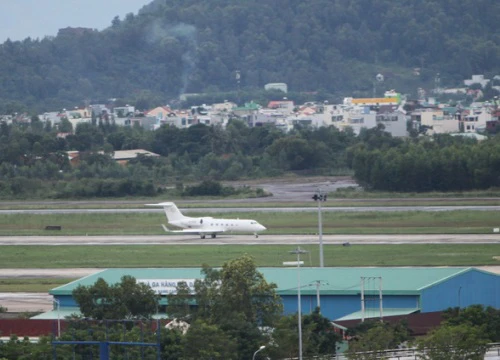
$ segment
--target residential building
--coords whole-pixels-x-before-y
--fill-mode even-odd
[[[64,116],[64,115],[59,112],[45,112],[45,113],[38,115],[39,119],[43,122],[51,122],[52,125],[57,124],[61,122],[61,117]]]
[[[173,113],[169,106],[160,106],[145,112],[145,116],[155,117],[160,122],[165,119],[171,114]]]
[[[460,130],[463,132],[475,132],[478,130],[482,130],[486,129],[487,122],[492,120],[492,112],[490,108],[482,104],[472,104],[470,108],[465,110],[462,115],[460,123]]]
[[[376,114],[376,123],[384,125],[384,130],[390,134],[395,137],[405,137],[408,135],[407,128],[407,122],[406,115],[398,106],[392,105],[383,105],[385,106],[380,106]]]
[[[241,119],[246,122],[248,126],[252,127],[256,126],[257,120],[257,115],[261,107],[257,104],[252,101],[253,102],[247,103],[242,107],[237,107],[232,109],[232,113],[237,117]]]
[[[237,107],[237,105],[235,103],[227,101],[222,102],[224,103],[216,103],[212,105],[212,112],[216,113],[221,112],[228,112],[232,111],[232,109]]]
[[[484,75],[472,75],[472,77],[473,78],[464,80],[464,85],[469,86],[470,86],[474,84],[479,84],[484,88],[490,81],[489,79],[485,79]]]
[[[77,108],[70,110],[66,110],[64,111],[65,115],[68,119],[84,119],[91,118],[92,114],[92,110],[89,108]]]
[[[294,102],[292,101],[286,100],[283,100],[279,101],[270,101],[268,104],[267,108],[272,109],[274,109],[284,114],[285,115],[289,115],[293,113],[294,111]]]
[[[92,113],[97,117],[105,115],[109,115],[112,113],[111,112],[108,107],[104,104],[93,104],[89,106],[91,113],[92,115]]]
[[[131,116],[135,113],[135,107],[133,106],[125,105],[127,106],[117,107],[113,108],[113,116],[116,118],[125,118]]]
[[[265,91],[266,90],[279,90],[285,93],[289,92],[288,91],[287,84],[285,83],[269,83],[264,86]]]
[[[370,106],[356,106],[352,105],[327,105],[326,108],[325,113],[329,114],[331,123],[327,125],[333,125],[341,130],[345,130],[348,127],[352,129],[357,136],[363,127],[369,129],[377,126],[376,117],[376,111],[372,110]]]
[[[453,133],[459,131],[460,118],[461,114],[457,111],[445,110],[437,108],[424,108],[422,109],[417,109],[411,113],[411,120],[415,128],[425,127],[430,130],[426,134]]]
[[[130,150],[124,150],[114,151],[112,155],[113,159],[118,163],[122,164],[123,165],[127,164],[130,160],[137,158],[139,155],[153,157],[160,157],[160,155],[143,149],[134,149]]]
[[[155,126],[158,122],[158,121],[155,117],[151,116],[133,116],[129,118],[128,119],[128,126],[134,127],[139,126],[147,130],[154,130]]]

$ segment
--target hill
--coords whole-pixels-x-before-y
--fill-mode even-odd
[[[8,40],[0,46],[0,113],[22,111],[24,107],[38,111],[78,105],[85,101],[113,98],[122,98],[144,108],[177,99],[182,93],[219,92],[236,92],[239,86],[244,91],[260,88],[268,82],[286,82],[291,90],[298,92],[320,91],[331,96],[370,95],[374,89],[375,74],[382,73],[386,81],[374,91],[392,88],[415,94],[418,86],[432,87],[436,73],[440,73],[441,84],[455,85],[472,74],[483,73],[489,76],[500,73],[500,2],[493,0],[370,0],[314,0],[305,2],[292,0],[261,0],[245,1],[223,0],[154,0],[136,15],[130,14],[124,19],[114,18],[110,27],[102,31],[61,31],[57,36],[13,42]],[[240,70],[241,78],[238,85],[235,72]]]

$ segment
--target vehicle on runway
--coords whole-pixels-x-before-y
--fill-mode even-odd
[[[183,229],[181,230],[171,230],[162,224],[163,229],[167,232],[187,234],[199,234],[201,239],[205,239],[206,235],[211,235],[212,238],[215,238],[217,234],[239,232],[252,232],[258,239],[258,233],[267,229],[256,220],[248,219],[228,219],[208,217],[190,217],[184,216],[173,202],[162,202],[164,203],[152,204],[146,204],[146,206],[158,206],[163,207],[165,213],[169,224]]]

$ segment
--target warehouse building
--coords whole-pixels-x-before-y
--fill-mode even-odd
[[[301,310],[303,314],[311,313],[319,304],[323,315],[332,320],[344,320],[392,316],[442,311],[450,307],[465,307],[475,304],[480,304],[484,306],[500,307],[500,275],[473,268],[457,268],[453,267],[433,268],[429,267],[387,268],[287,268],[258,268],[267,281],[277,284],[277,293],[282,297],[285,314],[297,313],[298,306],[298,293],[300,288]],[[72,296],[72,291],[79,285],[90,286],[100,277],[110,284],[118,283],[123,275],[129,275],[150,286],[161,295],[160,306],[167,304],[165,295],[174,291],[178,282],[184,281],[192,288],[195,280],[202,278],[201,268],[153,268],[144,269],[107,269],[59,287],[52,289],[49,293],[54,296],[55,307],[53,311],[38,315],[36,319],[55,319],[79,313],[78,306]]]

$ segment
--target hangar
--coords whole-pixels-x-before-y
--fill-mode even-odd
[[[475,304],[480,304],[484,306],[500,307],[500,276],[474,268],[440,267],[377,268],[373,267],[359,268],[319,268],[313,267],[257,268],[264,276],[266,280],[277,284],[277,293],[282,297],[285,315],[297,312],[299,282],[301,298],[301,310],[303,314],[311,313],[319,303],[323,315],[332,320],[346,320],[442,311],[450,307],[465,307]],[[116,268],[107,269],[53,289],[49,293],[54,296],[54,302],[60,305],[53,310],[36,316],[33,319],[56,319],[80,312],[78,306],[72,296],[72,292],[78,285],[91,286],[101,277],[110,284],[118,283],[123,275],[128,275],[148,284],[161,295],[160,306],[167,303],[166,294],[175,290],[177,282],[184,281],[192,285],[195,279],[202,278],[201,268]]]

